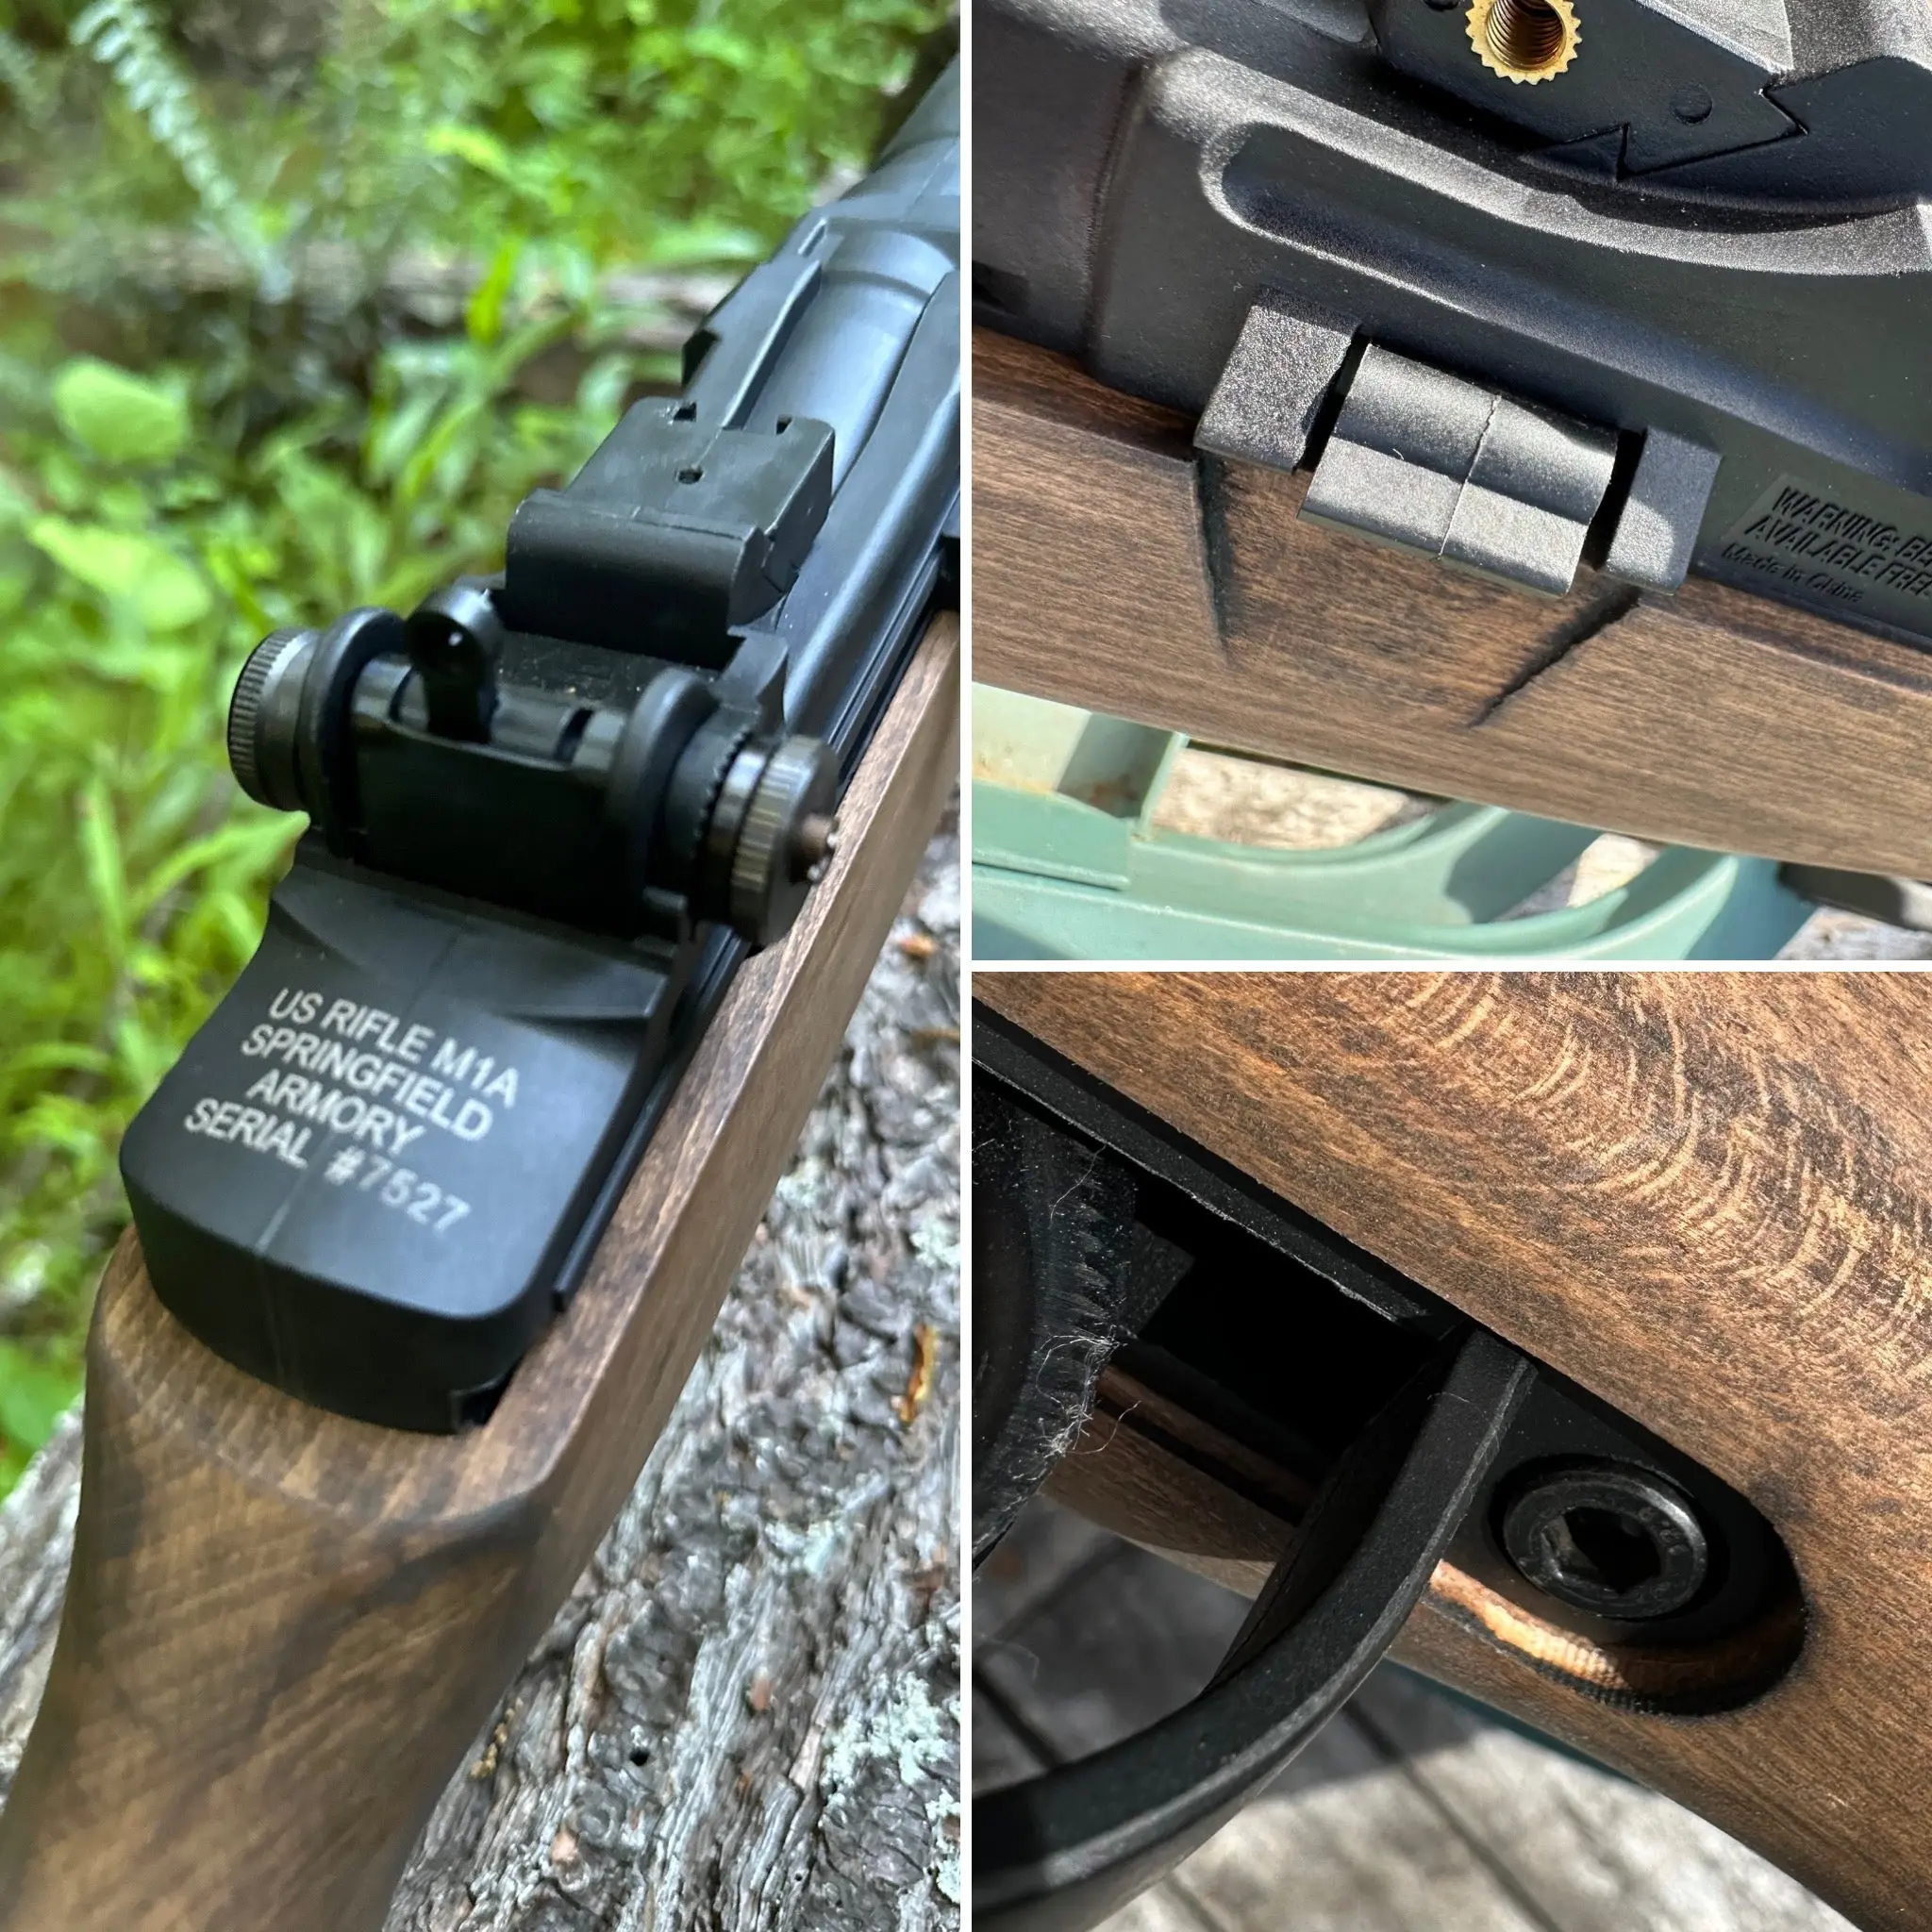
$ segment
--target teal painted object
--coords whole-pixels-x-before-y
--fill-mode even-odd
[[[1458,804],[1339,849],[1284,852],[1157,830],[1151,823],[1161,788],[1186,741],[1174,735],[983,687],[974,689],[973,820],[974,946],[976,960],[1316,960],[1446,958],[1649,961],[1772,958],[1813,910],[1779,883],[1774,861],[1669,848],[1634,879],[1585,905],[1511,920],[1501,917],[1575,860],[1598,835],[1592,830],[1483,806]]]

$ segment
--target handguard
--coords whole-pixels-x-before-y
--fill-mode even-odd
[[[321,632],[278,632],[255,651],[237,684],[227,732],[236,778],[258,801],[310,816],[258,953],[126,1133],[121,1167],[156,1293],[195,1336],[241,1368],[320,1407],[394,1427],[445,1432],[480,1419],[583,1271],[627,1177],[739,963],[786,932],[835,846],[837,803],[929,614],[956,593],[958,498],[958,89],[956,64],[853,191],[807,216],[688,343],[682,394],[639,402],[565,490],[534,491],[512,517],[501,575],[459,580],[409,615],[358,609]]]
[[[1932,639],[1932,12],[1864,0],[982,0],[976,10],[974,310],[980,322],[1078,357],[1103,382],[1197,417],[1205,457],[1313,470],[1303,514],[1541,592],[1566,592],[1583,563],[1637,591],[1674,591],[1690,571],[1921,644]],[[1211,546],[1217,465],[1202,478]]]

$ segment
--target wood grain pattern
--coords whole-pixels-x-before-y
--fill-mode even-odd
[[[1811,1612],[1805,1653],[1774,1690],[1743,1709],[1691,1721],[1641,1716],[1565,1686],[1436,1591],[1404,1633],[1404,1657],[1632,1773],[1751,1844],[1866,1928],[1932,1926],[1932,1837],[1923,1828],[1932,1777],[1932,1679],[1923,1645],[1932,1608],[1932,979],[1911,974],[979,974],[977,996],[1177,1127],[1681,1447],[1752,1498],[1786,1538]]]
[[[847,795],[841,853],[788,940],[743,969],[662,1122],[570,1311],[531,1353],[487,1427],[455,1440],[403,1436],[322,1414],[242,1375],[186,1336],[152,1296],[130,1237],[109,1266],[91,1339],[82,1498],[73,1573],[45,1697],[0,1826],[0,1927],[16,1932],[193,1932],[245,1924],[289,1932],[369,1932],[379,1924],[427,1809],[616,1513],[694,1361],[957,774],[958,625],[946,618],[929,632]]]
[[[1065,359],[981,329],[974,341],[974,675],[985,681],[1181,731],[1208,742],[1291,758],[1418,791],[1480,800],[1657,841],[1913,875],[1932,874],[1932,769],[1919,750],[1932,732],[1932,655],[1697,578],[1674,597],[1637,594],[1584,570],[1569,598],[1541,598],[1298,519],[1307,475],[1196,460],[1184,418],[1105,390]]]
[[[1091,1522],[1251,1598],[1256,1594],[1285,1550],[1311,1493],[1307,1483],[1238,1445],[1112,1366],[1103,1372],[1093,1408],[1072,1453],[1054,1465],[1045,1492]],[[1272,1509],[1235,1487],[1238,1478],[1278,1506]],[[1224,1469],[1229,1480],[1216,1481],[1216,1471]]]

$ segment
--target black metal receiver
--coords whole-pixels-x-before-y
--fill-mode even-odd
[[[1690,570],[1923,644],[1932,632],[1932,10],[1885,0],[980,0],[976,12],[974,287],[980,320],[1081,358],[1104,382],[1196,415],[1205,456],[1313,470],[1306,514],[1543,592],[1567,591],[1580,560],[1638,590],[1675,591]]]
[[[578,1277],[670,1092],[741,959],[786,932],[834,845],[837,802],[928,615],[957,586],[959,359],[958,65],[954,65],[857,188],[805,218],[691,339],[681,395],[638,403],[566,490],[535,491],[512,517],[502,575],[460,580],[406,617],[375,608],[264,641],[241,674],[228,724],[232,768],[252,797],[311,817],[256,956],[126,1134],[121,1166],[155,1291],[193,1334],[240,1367],[317,1405],[391,1426],[446,1432],[482,1416]]]

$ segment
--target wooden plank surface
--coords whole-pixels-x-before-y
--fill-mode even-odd
[[[1103,389],[1065,359],[982,329],[974,338],[974,675],[981,680],[1235,746],[1457,798],[1477,799],[1665,842],[1916,875],[1932,874],[1932,654],[1698,579],[1673,597],[1636,594],[1584,569],[1570,597],[1543,598],[1298,519],[1307,475],[1196,460],[1185,419]]]
[[[1774,1868],[1668,1800],[1563,1753],[1399,1669],[1384,1668],[1263,1797],[1159,1886],[1108,1922],[1108,1932],[1846,1932],[1845,1922]],[[1243,1599],[1114,1539],[1051,1502],[1037,1502],[974,1579],[974,1788],[988,1790],[1114,1740],[1184,1701],[1211,1672],[1244,1614]]]
[[[90,1339],[83,1494],[59,1637],[38,1717],[0,1819],[0,1927],[18,1932],[85,1923],[129,1932],[176,1932],[247,1920],[288,1932],[360,1932],[382,1925],[413,1842],[477,1728],[558,1609],[617,1513],[686,1382],[958,776],[958,628],[948,616],[930,626],[845,794],[839,852],[788,938],[743,967],[680,1082],[570,1307],[530,1351],[487,1424],[453,1438],[412,1437],[326,1415],[248,1377],[192,1341],[158,1305],[129,1236],[107,1269]]]
[[[1753,1500],[1786,1539],[1809,1608],[1802,1653],[1770,1690],[1740,1708],[1686,1722],[1595,1694],[1591,1678],[1623,1668],[1617,1646],[1567,1656],[1440,1577],[1401,1639],[1398,1656],[1659,1789],[1771,1858],[1862,1927],[1932,1924],[1932,1842],[1921,1826],[1932,1765],[1932,1675],[1924,1667],[1924,1633],[1932,1611],[1932,1441],[1923,1426],[1932,1350],[1932,977],[1914,973],[1374,973],[979,974],[975,994],[1137,1102],[1691,1455]]]
[[[389,1913],[387,1932],[576,1932],[615,1924],[945,1932],[958,1924],[958,838],[950,827],[930,847],[788,1168],[664,1433],[609,1533],[444,1790]],[[71,1544],[81,1445],[77,1416],[65,1424],[0,1514],[0,1801],[12,1778],[51,1654]],[[935,1353],[931,1392],[905,1409],[924,1329]]]

